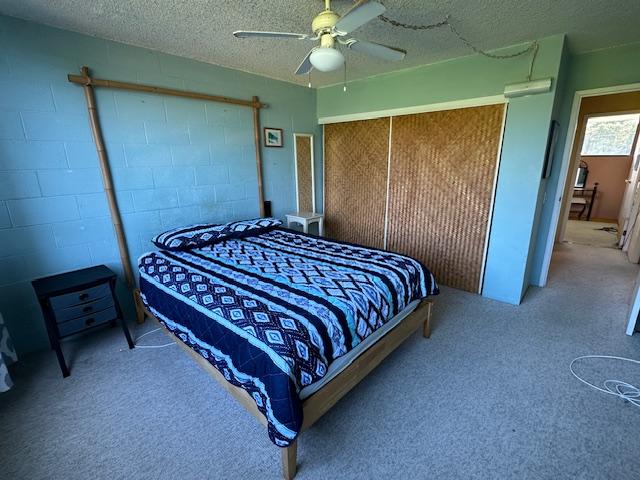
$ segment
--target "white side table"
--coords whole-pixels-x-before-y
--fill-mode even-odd
[[[308,212],[295,212],[297,213],[287,214],[286,216],[287,222],[287,226],[290,227],[292,223],[297,223],[303,226],[303,233],[308,233],[308,228],[311,223],[318,223],[318,231],[320,236],[324,236],[324,218],[323,214]]]

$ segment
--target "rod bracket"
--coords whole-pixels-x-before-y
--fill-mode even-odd
[[[82,66],[81,69],[81,76],[85,78],[86,80],[85,86],[86,85],[90,85],[92,84],[92,80],[90,75],[89,68],[88,66]]]
[[[72,83],[76,83],[85,86],[91,86],[93,83],[89,73],[89,68],[86,66],[82,66],[81,69],[80,75],[76,75],[70,74],[67,75],[68,81]]]
[[[73,75],[68,75],[68,80],[73,83],[76,83],[82,86],[93,86],[92,81],[90,77],[86,77]],[[74,80],[75,79],[76,79],[80,78],[84,80],[79,82]]]

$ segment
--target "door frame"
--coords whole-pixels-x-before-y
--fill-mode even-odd
[[[631,305],[629,311],[629,317],[626,330],[626,335],[632,336],[634,332],[637,323],[638,315],[640,312],[640,273],[636,280],[633,292],[633,297]]]
[[[317,123],[323,126],[323,137],[322,141],[323,151],[323,182],[322,186],[323,198],[323,215],[325,211],[325,203],[324,205],[326,183],[325,166],[326,162],[325,151],[326,136],[324,127],[328,124],[375,119],[389,117],[390,119],[389,150],[387,184],[387,203],[385,207],[384,246],[386,250],[387,244],[388,216],[388,195],[390,178],[389,174],[391,167],[391,144],[393,124],[393,117],[404,115],[442,111],[476,107],[494,105],[504,105],[503,117],[501,123],[501,129],[489,211],[481,270],[477,293],[482,294],[484,283],[484,278],[495,203],[495,199],[501,162],[503,142],[509,107],[509,99],[503,95],[496,95],[413,106],[396,108],[374,111],[323,117],[319,118]]]
[[[623,248],[630,232],[625,233],[628,225],[631,214],[633,210],[635,194],[640,178],[640,172],[636,166],[637,161],[640,160],[640,122],[637,127],[630,156],[631,160],[631,166],[625,182],[626,184],[621,206],[618,216],[618,221],[621,232],[620,239],[618,243],[619,248]],[[625,209],[625,201],[628,200],[628,208]],[[624,220],[621,225],[620,220],[621,216]],[[629,214],[625,219],[624,214]]]
[[[484,106],[507,103],[508,105],[508,100],[503,94],[497,95],[458,100],[414,106],[393,108],[382,110],[339,115],[323,117],[318,118],[318,124],[322,125],[336,123],[342,123],[352,121],[364,120],[420,113],[459,109],[463,108]]]
[[[567,178],[572,148],[574,142],[577,134],[577,125],[581,103],[583,98],[608,94],[632,92],[640,90],[640,83],[622,85],[575,91],[574,95],[569,123],[567,127],[567,131],[562,160],[560,174],[555,192],[553,191],[554,207],[551,219],[549,231],[547,237],[542,267],[539,280],[537,284],[542,287],[546,286],[555,241],[559,226],[563,229],[564,224],[560,225],[560,217],[561,209],[564,199],[564,190]]]

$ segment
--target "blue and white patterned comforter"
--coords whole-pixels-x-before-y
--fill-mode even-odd
[[[298,394],[302,388],[320,380],[335,359],[345,354],[415,300],[439,293],[432,274],[417,261],[402,255],[324,239],[278,228],[254,236],[224,241],[204,248],[175,252],[161,250],[144,255],[139,259],[140,285],[143,300],[152,313],[171,331],[219,370],[229,382],[248,391],[268,421],[270,438],[277,446],[287,446],[295,439],[302,426],[302,405]]]

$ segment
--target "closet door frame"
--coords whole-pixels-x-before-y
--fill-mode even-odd
[[[483,291],[487,257],[493,217],[498,179],[501,161],[503,143],[509,104],[505,100],[504,105],[503,116],[501,124],[500,134],[497,155],[496,165],[494,175],[492,191],[490,203],[491,206],[488,213],[487,227],[485,241],[483,256],[482,260],[478,290],[479,295]]]
[[[325,177],[325,148],[326,138],[324,125],[328,124],[349,122],[353,121],[368,120],[385,117],[390,117],[389,128],[389,144],[386,203],[385,212],[384,239],[384,249],[387,249],[388,239],[388,225],[389,219],[388,215],[391,165],[392,157],[391,145],[393,132],[393,117],[403,115],[451,110],[492,105],[503,105],[504,107],[491,197],[481,270],[477,294],[482,294],[485,273],[488,248],[491,234],[491,229],[495,204],[495,198],[501,161],[503,141],[509,103],[508,99],[502,95],[490,96],[415,106],[334,116],[322,117],[317,120],[323,127],[322,153],[323,157],[323,214],[325,210],[326,186]]]

